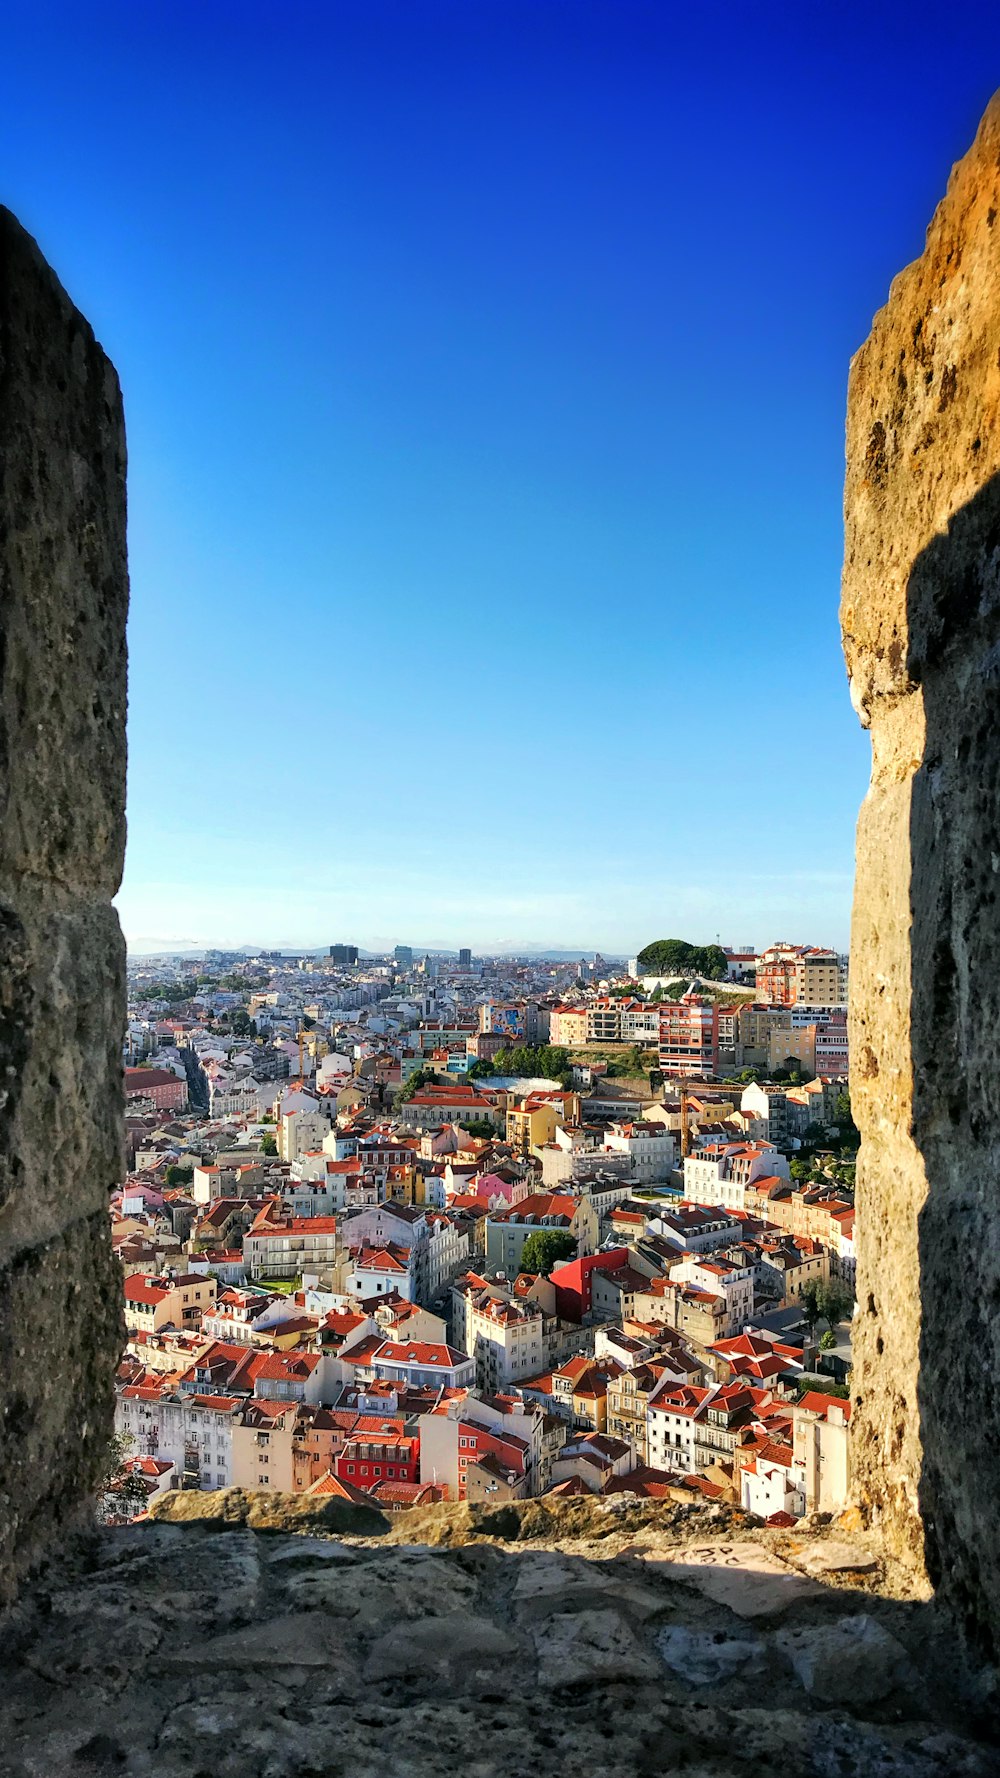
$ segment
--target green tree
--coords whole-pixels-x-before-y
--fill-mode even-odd
[[[829,1350],[836,1346],[836,1337],[832,1329],[828,1328],[820,1337],[819,1345],[821,1350]]]
[[[728,971],[728,961],[720,945],[710,945],[701,947],[679,939],[653,941],[638,954],[638,965],[641,973],[662,975],[686,973],[689,977],[698,976],[713,980],[726,980]]]
[[[500,1076],[557,1079],[566,1087],[570,1081],[570,1055],[568,1050],[561,1046],[544,1045],[540,1046],[519,1045],[512,1048],[506,1047],[500,1050],[494,1059],[494,1072]]]
[[[141,1001],[162,1000],[173,1003],[187,1000],[191,993],[195,991],[195,984],[189,980],[184,982],[160,982],[139,988],[136,992],[134,998]]]
[[[845,1400],[850,1399],[850,1385],[837,1383],[829,1376],[817,1373],[805,1373],[797,1379],[797,1386],[799,1399],[807,1393],[816,1392]]]
[[[487,1078],[496,1072],[493,1063],[486,1059],[479,1059],[474,1062],[467,1071],[467,1078],[475,1080],[476,1079]]]
[[[611,1056],[607,1066],[607,1078],[635,1078],[644,1074],[648,1060],[646,1052],[638,1044]]]
[[[178,1187],[189,1183],[193,1177],[193,1163],[189,1165],[179,1164],[172,1164],[167,1167],[165,1177],[165,1183],[168,1188]]]
[[[431,1070],[424,1068],[416,1071],[410,1076],[398,1095],[396,1103],[404,1103],[409,1101],[423,1086],[437,1083],[438,1075]]]
[[[831,1333],[835,1326],[850,1314],[853,1306],[853,1298],[849,1291],[834,1279],[820,1286],[817,1295],[818,1316],[827,1322]]]
[[[277,1143],[275,1137],[269,1134],[265,1134],[261,1140],[261,1153],[268,1156],[273,1156],[277,1154]]]
[[[819,1279],[811,1279],[803,1287],[799,1296],[799,1301],[811,1335],[823,1315],[820,1299],[823,1286]]]
[[[855,1150],[860,1142],[860,1134],[853,1119],[849,1089],[844,1088],[837,1096],[835,1103],[835,1119],[838,1129],[841,1145]]]
[[[142,1478],[131,1466],[134,1442],[132,1435],[125,1433],[113,1433],[108,1445],[103,1479],[100,1488],[100,1515],[105,1518],[131,1518],[146,1508],[148,1497]]]
[[[645,974],[665,975],[678,973],[693,967],[692,960],[696,948],[686,941],[675,939],[652,941],[640,951],[637,959],[640,971]]]
[[[555,1266],[575,1255],[577,1247],[576,1239],[567,1231],[543,1228],[529,1235],[523,1246],[519,1268],[522,1273],[549,1275]]]
[[[490,1121],[485,1119],[481,1120],[473,1119],[463,1123],[461,1127],[467,1134],[478,1140],[488,1140],[496,1135],[494,1127]]]

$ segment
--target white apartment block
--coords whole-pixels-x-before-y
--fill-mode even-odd
[[[759,1178],[771,1176],[789,1178],[788,1162],[773,1145],[765,1142],[744,1144],[713,1144],[684,1158],[684,1197],[688,1202],[733,1210],[744,1210],[746,1187]]]

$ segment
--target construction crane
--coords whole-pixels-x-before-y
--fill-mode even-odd
[[[689,1121],[689,1101],[686,1077],[682,1077],[680,1084],[681,1145],[681,1155],[684,1159],[690,1154],[691,1144]]]
[[[304,1043],[311,1033],[300,1027],[297,1033],[298,1049],[298,1060],[299,1066],[298,1070],[299,1082],[299,1087],[304,1087],[305,1079],[303,1071],[304,1063]]]

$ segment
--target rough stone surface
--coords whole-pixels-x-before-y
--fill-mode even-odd
[[[170,1491],[153,1500],[150,1510],[150,1518],[172,1523],[205,1523],[221,1529],[248,1526],[255,1530],[277,1531],[322,1529],[331,1534],[377,1536],[389,1531],[389,1520],[376,1506],[331,1496],[314,1496],[252,1491],[233,1488],[217,1491]]]
[[[818,1596],[819,1588],[774,1552],[757,1542],[714,1540],[707,1543],[693,1544],[680,1549],[649,1551],[648,1560],[666,1563],[674,1576],[744,1619],[778,1617],[790,1604]]]
[[[121,1307],[109,1243],[106,1194],[122,1173],[121,1041],[124,1022],[124,951],[110,900],[120,881],[124,841],[126,661],[125,444],[120,394],[114,370],[36,247],[8,212],[0,209],[0,1599],[9,1595],[19,1571],[82,1509],[98,1478],[112,1414],[111,1375],[121,1336]]]
[[[148,1523],[98,1534],[42,1572],[0,1624],[0,1773],[3,1778],[208,1778],[338,1778],[438,1778],[443,1771],[534,1778],[538,1772],[600,1772],[615,1778],[680,1770],[696,1778],[754,1778],[786,1772],[805,1778],[994,1778],[998,1765],[989,1687],[959,1665],[952,1625],[931,1602],[892,1597],[866,1574],[789,1595],[780,1613],[752,1624],[689,1581],[708,1570],[705,1518],[648,1503],[621,1518],[587,1502],[550,1520],[572,1534],[552,1542],[483,1536],[458,1509],[437,1509],[442,1535],[435,1546],[416,1546],[405,1515],[383,1537],[327,1541],[316,1532],[253,1531],[248,1518]],[[744,1523],[739,1541],[781,1561],[784,1538]]]
[[[854,1706],[877,1704],[910,1681],[914,1674],[905,1649],[892,1634],[866,1614],[857,1614],[832,1623],[797,1627],[778,1634],[777,1645],[808,1692],[822,1702]]]
[[[996,1454],[1000,1437],[1000,863],[1000,132],[1000,101],[993,99],[970,152],[954,168],[921,257],[901,273],[852,366],[849,391],[842,629],[853,703],[872,734],[872,777],[859,820],[851,966],[851,1099],[863,1139],[858,1176],[859,1309],[854,1339],[853,1471],[860,1505],[895,1550],[922,1564],[970,1631],[995,1651],[1000,1647],[1000,1541]]]

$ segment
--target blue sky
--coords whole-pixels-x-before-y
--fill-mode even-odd
[[[847,943],[854,820],[867,775],[867,745],[847,702],[836,624],[846,369],[897,269],[919,252],[930,213],[1000,74],[1000,14],[986,6],[640,4],[638,0],[359,0],[359,4],[50,4],[6,5],[0,83],[0,194],[35,234],[121,371],[129,431],[132,586],[128,866],[119,909],[133,947],[210,943],[535,944],[628,951],[656,936]]]

